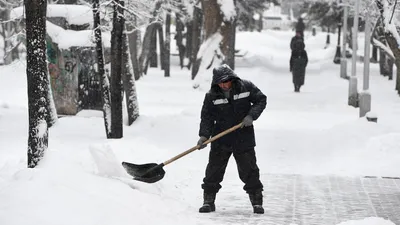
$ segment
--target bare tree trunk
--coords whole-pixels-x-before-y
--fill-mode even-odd
[[[192,49],[190,58],[191,58],[190,62],[193,64],[191,72],[191,78],[194,79],[198,72],[200,67],[201,59],[197,59],[197,55],[200,48],[201,42],[201,32],[203,28],[202,26],[203,22],[203,14],[202,10],[199,5],[194,7],[193,18],[193,24]]]
[[[124,2],[122,1],[116,0],[114,6],[113,25],[111,41],[111,106],[111,138],[123,138],[123,118],[122,105],[123,95],[121,75],[122,73],[122,37],[124,26],[123,8]]]
[[[353,38],[353,33],[351,28],[349,28],[349,30],[347,32],[348,35],[347,36],[348,45],[349,49],[351,49],[353,52],[353,40],[352,42]]]
[[[263,30],[263,12],[264,14],[263,10],[260,10],[259,13],[259,18],[257,22],[257,31],[260,32]]]
[[[166,16],[166,27],[165,32],[166,36],[164,50],[164,55],[162,63],[163,66],[164,64],[164,76],[166,77],[170,77],[170,49],[171,35],[170,31],[171,23],[171,14],[169,10],[168,13]]]
[[[251,26],[251,20],[250,18],[251,16],[247,14],[245,14],[241,16],[242,25],[241,29],[244,31],[252,31],[250,30]]]
[[[122,40],[123,42],[123,54],[122,73],[123,85],[125,93],[127,111],[128,113],[128,125],[131,125],[139,116],[139,109],[138,105],[136,89],[134,76],[133,75],[133,68],[130,57],[127,34],[124,31]]]
[[[234,36],[234,28],[232,28],[233,23],[236,18],[224,18],[223,12],[221,11],[220,6],[217,1],[202,0],[202,6],[204,14],[204,40],[206,41],[213,36],[217,33],[221,34],[222,38],[220,45],[220,49],[215,49],[215,51],[219,50],[223,55],[214,55],[224,62],[233,62],[235,56],[229,56],[231,50],[234,54],[234,46],[231,47],[230,45],[234,44],[234,39],[230,40],[230,36]],[[211,62],[200,62],[203,63],[210,63],[209,68],[214,63],[214,57]]]
[[[235,33],[236,27],[236,20],[231,21],[233,22],[225,22],[221,27],[221,32],[223,36],[223,39],[221,45],[222,49],[221,49],[223,54],[226,58],[222,62],[228,64],[233,70],[235,67],[235,41],[236,31]]]
[[[187,64],[188,69],[190,69],[193,62],[191,56],[194,50],[193,49],[193,39],[197,37],[195,37],[194,22],[195,18],[196,8],[194,10],[193,18],[192,20],[187,22],[186,25],[186,46],[185,44],[186,49],[185,54],[185,58],[189,60]],[[200,35],[199,33],[198,35]]]
[[[387,55],[386,57],[386,52],[384,50],[380,49],[379,53],[380,53],[379,59],[379,63],[380,73],[381,75],[385,76],[387,75],[385,64],[387,60],[386,59]]]
[[[158,67],[157,45],[157,33],[155,32],[153,33],[151,33],[150,40],[151,38],[150,45],[150,52],[149,59],[150,67]],[[157,21],[157,16],[159,11],[161,7],[163,2],[160,0],[158,0],[155,5],[154,11],[153,12],[153,16],[150,20],[150,23]],[[144,69],[146,75],[147,71],[147,64]],[[146,64],[148,63],[147,61]]]
[[[371,44],[372,42],[374,48],[373,51],[373,60],[370,61],[376,60],[378,63],[377,59],[378,49],[379,47],[379,62],[380,74],[384,76],[389,76],[389,80],[392,76],[392,74],[393,70],[391,69],[393,66],[393,61],[384,48],[380,48],[380,45],[378,45],[373,41],[379,41],[382,45],[387,46],[387,43],[384,30],[384,25],[382,19],[382,17],[380,17],[375,24],[371,37]]]
[[[327,36],[326,41],[326,45],[327,47],[330,43],[330,27],[328,26]]]
[[[104,60],[102,40],[102,36],[100,26],[100,17],[99,4],[99,0],[94,0],[93,3],[94,28],[94,33],[96,46],[97,64],[97,70],[99,74],[100,80],[100,84],[102,99],[102,105],[105,129],[107,138],[111,138],[111,116],[110,93],[110,83],[108,77],[105,73],[104,66]]]
[[[27,153],[28,161],[28,167],[33,168],[37,166],[39,162],[43,157],[48,145],[48,127],[47,123],[48,113],[48,104],[47,100],[48,96],[49,83],[47,71],[46,54],[46,44],[45,40],[46,32],[46,18],[47,0],[24,0],[26,20],[26,31],[27,63],[28,100],[29,122],[28,151]]]
[[[373,45],[372,52],[372,58],[370,62],[373,63],[377,63],[378,61],[378,50],[377,46]]]
[[[158,66],[158,62],[157,45],[157,31],[151,34],[153,35],[149,38],[151,39],[150,44],[150,55],[149,57],[150,67],[155,68],[159,67]]]
[[[13,47],[13,48],[11,52],[12,58],[13,61],[18,60],[20,59],[19,54],[19,45],[23,42],[19,42],[14,46]],[[16,22],[14,21],[10,24],[12,24],[12,28],[13,32],[12,30],[13,35],[19,34],[18,33],[22,30],[20,29],[24,29]]]
[[[398,46],[397,41],[390,32],[386,32],[385,35],[386,35],[386,39],[395,57],[395,59],[388,62],[389,63],[389,67],[391,70],[391,74],[389,74],[389,79],[394,79],[391,77],[393,73],[393,63],[395,64],[397,68],[396,77],[396,82],[395,89],[398,93],[400,96],[400,72],[399,74],[400,68],[400,49],[398,49]]]
[[[395,65],[396,63],[396,84],[395,88],[400,96],[400,59],[396,58]]]
[[[15,45],[11,51],[12,62],[13,61],[18,60],[20,59],[19,54],[19,50],[18,48],[20,44],[19,42],[16,46]]]
[[[139,80],[141,76],[142,76],[138,59],[140,45],[141,33],[140,29],[135,29],[134,31],[128,34],[129,46],[131,58],[131,61],[133,69],[135,80]],[[129,30],[134,29],[135,26],[136,28],[137,20],[135,15],[134,17],[133,26],[131,25],[127,25],[128,29]]]
[[[388,73],[387,72],[388,78],[389,80],[393,80],[393,69],[395,62],[393,58],[389,57],[386,58],[386,63],[385,65],[387,69]],[[396,85],[396,90],[398,90],[397,87]]]
[[[379,48],[379,62],[380,74],[386,77],[390,80],[394,79],[393,78],[393,70],[394,60],[391,55],[388,54],[385,49]],[[386,45],[386,42],[384,37],[382,45],[383,44]]]
[[[12,55],[12,42],[10,39],[12,35],[12,30],[11,21],[7,21],[5,24],[5,34],[6,34],[4,38],[5,42],[4,49],[5,49],[4,53],[5,55],[4,60],[4,64],[6,65],[11,64],[13,60]],[[7,20],[10,20],[10,15],[11,9],[6,9],[5,11]]]
[[[204,15],[204,39],[208,39],[210,37],[214,34],[217,33],[223,21],[222,15],[220,11],[220,7],[216,0],[214,1],[202,0],[202,7]]]
[[[149,61],[150,49],[151,36],[155,34],[152,33],[155,33],[157,29],[157,26],[161,26],[162,25],[158,22],[154,22],[147,26],[144,36],[142,45],[142,49],[141,54],[139,58],[139,67],[142,72],[140,72],[146,74],[147,70],[148,62]]]
[[[177,12],[175,17],[176,19],[176,34],[175,36],[176,44],[178,47],[178,51],[179,53],[180,65],[182,69],[184,65],[185,51],[185,47],[183,44],[183,35],[182,33],[184,29],[184,24],[182,20],[181,21],[181,16]]]
[[[47,74],[48,78],[47,78],[49,82],[48,83],[48,91],[46,100],[47,102],[48,110],[47,108],[48,114],[47,123],[49,128],[50,128],[58,121],[58,117],[56,108],[50,82],[50,75],[47,64],[46,66]]]
[[[4,37],[3,38],[3,52],[6,53],[7,49],[6,36],[7,38],[6,33],[6,24],[4,23],[0,23],[0,36]],[[0,20],[6,20],[5,18],[1,18],[0,16]]]

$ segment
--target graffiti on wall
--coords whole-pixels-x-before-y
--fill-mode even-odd
[[[57,44],[53,43],[51,40],[47,40],[47,46],[48,66],[55,103],[57,110],[58,114],[76,114],[77,110],[76,101],[77,103],[78,71],[77,60],[74,52],[70,50],[62,50],[58,48]]]
[[[73,60],[68,60],[70,61],[66,61],[64,65],[65,72],[68,73],[73,73],[76,66],[76,62]]]
[[[47,40],[47,56],[49,73],[50,77],[51,86],[54,90],[56,86],[56,80],[58,79],[60,71],[59,73],[59,71],[57,63],[57,50],[53,45],[51,41]]]
[[[88,47],[72,47],[67,50],[58,48],[57,44],[51,42],[51,40],[47,40],[47,46],[48,66],[55,103],[58,114],[74,115],[81,109],[101,109],[102,107],[100,91],[100,79],[95,69],[96,60],[94,48]]]

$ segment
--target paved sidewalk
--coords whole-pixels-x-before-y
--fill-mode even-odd
[[[249,200],[243,196],[237,196],[237,190],[242,188],[238,183],[225,185],[221,192],[217,197],[216,203],[217,207],[217,212],[209,215],[219,224],[265,224],[278,225],[283,224],[287,225],[291,224],[302,225],[335,225],[345,221],[362,219],[368,217],[380,217],[391,220],[394,224],[400,224],[400,179],[393,178],[359,177],[321,176],[286,175],[265,174],[261,176],[265,186],[264,195],[264,205],[266,213],[263,215],[256,215],[252,214]]]

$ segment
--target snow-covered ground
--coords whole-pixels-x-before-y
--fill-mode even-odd
[[[28,124],[25,61],[19,61],[7,66],[0,66],[0,225],[11,225],[57,225],[160,224],[206,224],[216,224],[211,214],[198,214],[198,208],[202,202],[201,184],[208,157],[208,148],[194,152],[165,167],[166,175],[160,182],[148,184],[131,180],[119,164],[123,161],[137,163],[162,162],[194,146],[198,138],[200,111],[204,95],[209,84],[203,83],[201,88],[193,89],[189,71],[173,64],[170,78],[164,78],[161,69],[150,68],[148,74],[136,82],[141,117],[131,126],[124,126],[124,138],[119,140],[106,140],[102,113],[97,111],[82,111],[77,116],[61,118],[50,130],[49,148],[39,166],[34,169],[26,169]],[[378,123],[371,123],[360,117],[357,109],[347,105],[348,81],[340,78],[338,65],[331,63],[337,46],[333,45],[324,50],[326,33],[320,33],[315,37],[306,32],[306,47],[310,60],[305,84],[300,93],[294,93],[288,66],[290,54],[289,43],[293,33],[281,31],[265,31],[261,33],[237,33],[237,48],[247,52],[244,57],[238,58],[236,72],[240,77],[252,80],[268,97],[268,105],[261,117],[255,122],[258,163],[262,174],[342,175],[347,176],[399,176],[400,122],[400,97],[394,92],[394,82],[380,76],[377,65],[371,64],[370,92],[372,96],[372,110],[378,117]],[[393,225],[390,221],[374,217],[361,220],[344,221],[339,225]],[[231,162],[228,167],[223,185],[240,184],[235,163]],[[234,195],[241,199],[248,199],[242,189],[237,189]],[[357,67],[361,90],[363,65],[359,63]],[[231,207],[240,204],[233,201],[228,203]]]

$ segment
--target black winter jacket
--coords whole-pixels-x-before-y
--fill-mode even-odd
[[[231,94],[229,100],[225,97],[222,91],[216,83],[223,77],[214,75],[211,88],[205,96],[201,113],[201,120],[199,134],[200,135],[208,138],[215,135],[240,123],[246,115],[251,115],[254,121],[258,118],[266,107],[266,97],[252,82],[241,79],[234,74],[230,74],[228,79],[232,79],[232,85]],[[231,146],[237,151],[243,151],[253,147],[256,145],[255,140],[254,129],[253,125],[248,127],[241,128],[231,133],[226,135],[211,143],[211,150],[219,149],[221,145]],[[223,78],[226,79],[226,73]]]
[[[299,19],[297,23],[296,24],[296,31],[300,32],[304,32],[305,28],[305,25],[302,19]]]
[[[290,47],[292,51],[295,50],[301,50],[305,49],[305,45],[304,40],[301,36],[297,36],[297,35],[293,37],[292,38],[290,43]]]
[[[305,50],[302,50],[298,51],[292,51],[290,59],[290,69],[291,71],[295,68],[293,67],[306,67],[308,63],[308,56],[306,51]],[[298,59],[302,59],[303,60],[298,60]],[[302,63],[299,63],[300,62]]]
[[[294,85],[304,85],[305,75],[306,68],[308,63],[308,56],[306,51],[304,50],[300,50],[302,51],[292,51],[292,54],[290,60],[290,71],[292,71],[293,81]]]

